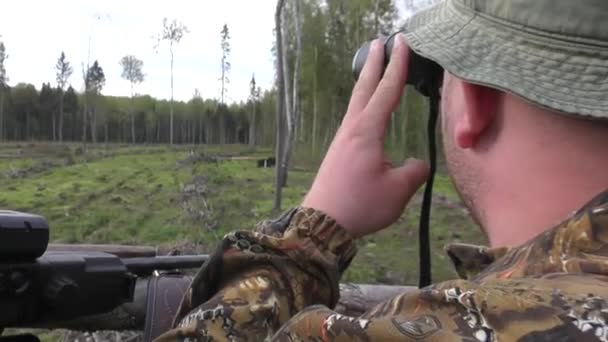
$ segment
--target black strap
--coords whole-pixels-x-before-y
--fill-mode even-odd
[[[432,280],[431,269],[431,257],[430,236],[429,232],[433,187],[436,170],[437,159],[436,152],[436,130],[439,108],[439,90],[436,88],[431,90],[429,98],[429,114],[427,130],[429,142],[429,151],[430,173],[425,188],[423,197],[419,227],[419,287],[422,288],[430,285]]]

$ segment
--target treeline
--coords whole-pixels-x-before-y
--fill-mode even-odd
[[[223,104],[221,100],[205,99],[195,90],[191,100],[182,102],[153,98],[149,96],[115,97],[103,95],[104,76],[102,66],[95,62],[84,74],[85,90],[77,91],[64,82],[60,82],[62,72],[69,77],[72,71],[69,65],[61,65],[61,56],[56,65],[57,82],[43,84],[38,90],[34,85],[21,83],[10,87],[4,64],[6,53],[4,46],[0,41],[0,141],[13,140],[37,140],[140,143],[170,143],[172,130],[174,143],[191,144],[212,144],[235,143],[276,146],[277,119],[286,116],[284,109],[278,103],[279,84],[269,90],[263,91],[256,86],[254,78],[249,86],[250,96],[246,102]],[[295,148],[315,156],[323,154],[341,121],[346,110],[354,82],[351,69],[352,58],[362,43],[376,37],[390,34],[398,29],[400,20],[394,0],[286,0],[283,12],[283,46],[287,88],[294,96],[289,103],[294,107],[290,111]],[[409,154],[422,154],[425,149],[426,100],[409,89],[404,94],[398,110],[394,113],[389,127],[387,143]],[[228,73],[230,65],[226,62],[230,51],[227,32],[223,33],[223,73]],[[420,1],[404,0],[405,6],[420,5]],[[125,65],[123,77],[137,83],[137,77],[124,77],[128,69]],[[179,25],[173,28],[165,22],[165,30],[179,30]],[[223,81],[218,87],[235,87]],[[175,35],[166,33],[167,37],[174,39]]]
[[[130,97],[118,97],[78,93],[70,86],[63,94],[63,117],[60,121],[60,106],[61,90],[46,83],[38,90],[34,85],[21,83],[11,87],[3,87],[3,131],[0,135],[2,141],[28,140],[49,141],[83,141],[83,137],[89,142],[117,142],[132,143],[132,135],[130,114],[132,109],[134,120],[134,143],[169,143],[170,135],[169,126],[170,101],[157,99],[147,95],[134,97],[131,103]],[[204,99],[196,92],[189,102],[174,101],[174,142],[184,144],[204,144],[237,143],[246,144],[253,140],[262,145],[272,145],[274,137],[273,121],[265,124],[264,119],[275,114],[274,92],[265,92],[255,99],[246,103],[239,103],[224,105],[215,100]],[[254,110],[256,114],[257,127],[254,139],[250,138],[250,119]],[[84,114],[87,110],[90,114],[86,121]]]

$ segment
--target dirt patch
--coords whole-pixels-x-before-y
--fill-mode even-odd
[[[218,227],[218,223],[214,216],[214,212],[208,197],[209,191],[209,180],[207,176],[197,175],[190,182],[182,187],[180,200],[182,209],[187,215],[191,219],[209,230],[214,230]]]
[[[53,168],[59,167],[64,165],[63,163],[46,160],[43,160],[31,166],[24,168],[16,168],[10,167],[9,170],[5,171],[5,177],[11,179],[15,179],[26,178],[32,175],[41,173],[49,170]]]
[[[195,151],[190,151],[186,157],[176,162],[176,168],[182,168],[187,167],[201,163],[216,163],[220,162],[222,158],[214,155],[208,155]]]

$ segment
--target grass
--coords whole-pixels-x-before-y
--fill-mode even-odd
[[[235,229],[250,229],[256,222],[273,216],[274,182],[274,169],[258,169],[254,160],[230,160],[219,162],[182,163],[188,158],[191,147],[100,145],[90,147],[87,153],[81,153],[75,145],[68,148],[62,145],[42,144],[0,145],[0,209],[20,210],[44,215],[51,223],[51,241],[66,243],[104,243],[154,245],[166,250],[174,247],[195,246],[194,250],[207,253],[225,233]],[[417,228],[421,195],[417,195],[398,221],[386,230],[358,242],[360,251],[342,281],[415,285],[417,281],[418,269]],[[446,243],[464,241],[472,243],[484,243],[484,239],[464,210],[449,178],[438,174],[434,189],[443,199],[434,203],[431,226],[434,280],[443,280],[456,277],[442,249]],[[311,184],[318,164],[317,160],[296,157],[294,170],[289,173],[288,185],[283,192],[283,208],[289,208],[298,204]],[[259,149],[254,152],[243,146],[196,146],[197,151],[205,155],[242,155],[254,157],[266,157],[273,153],[267,149]],[[188,202],[183,191],[192,183],[203,184],[207,206],[211,208],[203,217],[194,217],[185,208],[185,204],[200,209],[201,202]],[[28,170],[22,178],[8,177],[16,170]]]

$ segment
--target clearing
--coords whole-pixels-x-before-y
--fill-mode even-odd
[[[88,146],[86,154],[79,145],[22,143],[0,145],[0,208],[43,214],[51,223],[51,237],[54,242],[69,243],[103,243],[148,245],[159,246],[162,251],[177,249],[187,252],[207,253],[226,232],[236,229],[250,229],[258,221],[272,217],[274,169],[258,169],[255,158],[269,157],[273,153],[267,149],[249,150],[245,145],[188,147],[107,145]],[[360,251],[342,280],[369,283],[416,284],[418,271],[417,225],[421,199],[417,196],[399,220],[392,227],[359,242]],[[447,176],[438,175],[431,227],[433,246],[433,273],[436,280],[448,279],[455,276],[443,251],[443,246],[449,242],[484,243],[484,239],[466,213]],[[296,158],[295,167],[290,171],[288,186],[283,192],[283,209],[300,203],[314,176],[317,164]],[[253,158],[231,159],[236,156]]]

